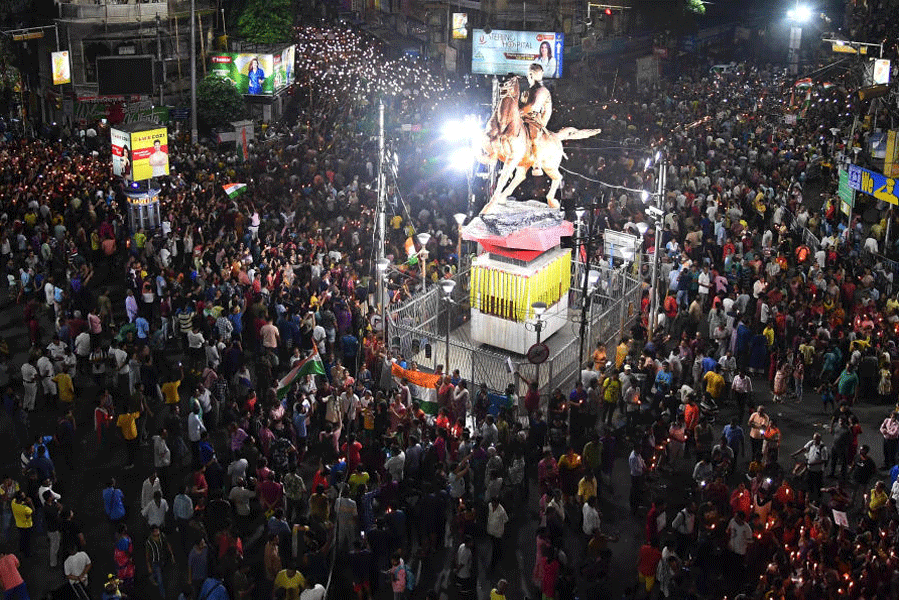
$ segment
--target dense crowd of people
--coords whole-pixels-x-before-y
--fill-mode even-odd
[[[614,348],[597,339],[584,381],[542,397],[535,385],[514,377],[505,392],[464,380],[450,363],[414,382],[393,372],[410,364],[385,346],[372,269],[377,143],[366,129],[373,106],[313,95],[296,100],[297,119],[254,143],[245,162],[230,150],[171,139],[171,176],[162,180],[162,225],[157,231],[131,230],[122,186],[111,178],[105,128],[59,140],[11,137],[0,145],[0,258],[12,311],[21,311],[30,343],[24,363],[14,360],[10,344],[0,345],[4,430],[22,451],[1,482],[3,538],[0,574],[7,598],[29,598],[19,562],[38,561],[34,531],[46,534],[50,568],[66,576],[53,598],[183,597],[187,600],[370,598],[435,598],[444,587],[457,597],[569,599],[622,585],[637,595],[669,598],[882,599],[899,597],[898,414],[887,407],[884,421],[864,424],[852,409],[867,403],[895,406],[899,387],[899,308],[886,241],[888,224],[844,215],[835,196],[835,170],[851,125],[852,101],[840,88],[815,87],[797,124],[785,125],[793,83],[772,67],[745,67],[725,76],[699,71],[646,86],[624,81],[610,100],[567,106],[564,80],[553,89],[559,123],[602,127],[606,141],[637,137],[660,153],[667,181],[656,221],[640,197],[608,186],[655,191],[659,165],[645,162],[652,154],[626,143],[597,152],[586,143],[570,147],[564,207],[596,197],[591,223],[641,236],[645,255],[661,249],[657,287],[645,262],[642,313]],[[422,139],[399,140],[405,159],[390,187],[395,208],[388,224],[391,303],[403,302],[422,285],[421,262],[408,260],[406,241],[430,231],[427,279],[453,276],[459,264],[452,213],[466,211],[467,194],[432,179]],[[615,464],[628,468],[630,509],[646,525],[635,577],[609,572],[618,537],[603,525],[602,507],[617,486]],[[781,450],[782,426],[768,412],[771,404],[794,402],[833,417],[805,446]],[[521,590],[504,581],[508,532],[531,520],[530,505],[539,509],[534,561]],[[76,515],[68,503],[89,464],[109,473],[92,516],[107,523],[107,540],[88,544],[86,515]],[[410,94],[390,106],[397,114],[426,119],[431,100]],[[442,549],[452,556],[450,580],[435,583]],[[247,193],[230,198],[222,185],[248,182]],[[425,412],[424,385],[432,386],[437,412]],[[657,494],[660,481],[684,490],[683,497]],[[110,574],[91,570],[92,561],[113,566]]]

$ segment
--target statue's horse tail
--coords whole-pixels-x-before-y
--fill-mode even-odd
[[[555,134],[559,141],[562,142],[569,140],[586,139],[600,134],[603,130],[599,129],[580,129],[572,127],[564,127]]]

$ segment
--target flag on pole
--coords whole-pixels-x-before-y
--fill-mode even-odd
[[[415,243],[410,235],[405,241],[404,248],[407,254],[408,258],[407,264],[413,265],[418,263],[418,252],[415,247]]]
[[[283,399],[287,394],[295,382],[300,378],[310,374],[326,375],[324,365],[319,354],[316,352],[305,359],[299,362],[278,382],[277,395],[278,399]]]
[[[223,189],[229,197],[233,199],[247,191],[247,184],[243,183],[232,183],[230,184],[223,185]]]

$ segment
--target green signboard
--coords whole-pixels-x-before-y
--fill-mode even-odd
[[[854,206],[855,191],[850,185],[848,172],[842,168],[839,173],[838,195],[844,205],[844,213],[846,208],[853,208]]]

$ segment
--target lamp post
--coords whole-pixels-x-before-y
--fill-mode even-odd
[[[427,262],[428,252],[426,247],[431,238],[430,233],[423,232],[416,236],[417,240],[421,246],[421,250],[419,252],[419,257],[421,258],[422,274],[422,293],[426,292],[427,288]]]
[[[536,344],[540,344],[541,340],[541,335],[543,324],[542,316],[547,311],[547,304],[544,302],[533,302],[531,307],[536,317],[535,327],[536,337]],[[538,363],[535,368],[535,381],[537,385],[538,392],[540,388],[540,364]]]
[[[590,269],[586,272],[587,281],[587,293],[584,299],[585,307],[584,315],[587,321],[587,332],[586,337],[582,344],[587,343],[592,343],[592,298],[598,286],[601,274],[599,271]],[[578,379],[583,385],[583,363],[579,366],[578,373]]]
[[[385,277],[390,261],[385,258],[380,258],[375,261],[376,270],[378,275],[378,293],[377,306],[380,313],[381,321],[382,335],[386,349],[387,343],[386,300],[386,294]]]
[[[439,284],[442,296],[446,303],[446,329],[444,374],[449,373],[450,347],[451,317],[450,310],[452,303],[452,293],[456,285],[455,281],[451,279],[442,279]]]
[[[812,15],[811,9],[807,6],[800,4],[797,0],[794,8],[787,11],[787,20],[794,24],[790,28],[790,34],[788,48],[789,69],[790,75],[797,75],[799,70],[799,60],[801,49],[802,29],[802,25],[811,19]]]
[[[658,189],[656,200],[657,205],[653,211],[646,210],[652,216],[656,216],[656,222],[654,244],[654,254],[652,262],[651,296],[650,301],[650,313],[648,321],[648,339],[652,340],[654,332],[656,315],[658,311],[659,298],[658,277],[660,271],[659,258],[661,247],[661,233],[664,226],[665,208],[664,200],[667,172],[666,162],[659,153],[657,157],[657,163],[659,168]]]
[[[457,233],[458,237],[457,246],[457,273],[462,272],[462,228],[467,217],[467,215],[463,213],[455,213],[453,217],[457,225]]]

